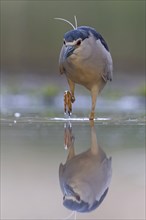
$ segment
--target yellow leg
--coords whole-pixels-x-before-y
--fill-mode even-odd
[[[68,112],[69,116],[72,112],[72,106],[71,97],[72,97],[70,92],[69,91],[65,91],[64,94],[64,112],[67,113]]]
[[[98,87],[93,87],[91,91],[92,105],[91,112],[89,118],[90,120],[94,120],[95,116],[95,112],[96,102],[97,96],[99,92],[99,91]]]
[[[95,112],[91,111],[89,118],[89,120],[94,120],[95,116]]]
[[[70,122],[69,124],[67,123],[65,124],[64,135],[64,143],[65,149],[66,149],[70,150],[68,152],[67,161],[74,157],[75,155],[74,144],[75,138],[73,134],[72,133],[72,128]]]
[[[75,100],[74,92],[75,88],[75,83],[73,82],[69,79],[68,78],[68,82],[71,94],[71,102],[73,103]]]

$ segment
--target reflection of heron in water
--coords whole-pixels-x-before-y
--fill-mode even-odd
[[[60,164],[59,171],[59,177],[61,189],[63,193],[63,205],[69,209],[79,212],[89,212],[97,208],[101,204],[105,197],[108,191],[111,179],[112,172],[111,167],[111,158],[107,158],[105,153],[98,144],[97,141],[95,127],[91,125],[91,146],[88,150],[77,155],[75,155],[74,144],[74,137],[72,134],[71,122],[68,122],[65,127],[65,147],[68,148],[68,156],[65,164]]]

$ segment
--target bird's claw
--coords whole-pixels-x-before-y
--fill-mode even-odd
[[[75,99],[75,97],[73,96],[71,96],[71,102],[74,103]]]
[[[67,114],[68,113],[69,117],[72,113],[72,97],[73,97],[70,92],[71,91],[65,91],[64,94],[64,113]]]

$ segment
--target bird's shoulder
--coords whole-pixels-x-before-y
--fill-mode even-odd
[[[63,58],[64,50],[64,46],[62,46],[62,47],[59,58],[59,68],[60,74],[64,74],[65,72],[64,62]]]
[[[109,51],[109,50],[108,46],[106,42],[100,33],[95,30],[94,28],[87,26],[81,26],[77,28],[82,31],[86,31],[88,34],[88,38],[90,35],[91,34],[92,34],[96,40],[100,40],[100,41],[107,51]]]

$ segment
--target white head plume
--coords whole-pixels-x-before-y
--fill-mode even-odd
[[[71,25],[74,30],[77,29],[77,20],[76,16],[74,16],[75,22],[75,26],[69,21],[65,19],[61,18],[53,18],[59,20],[64,21],[69,24]]]

